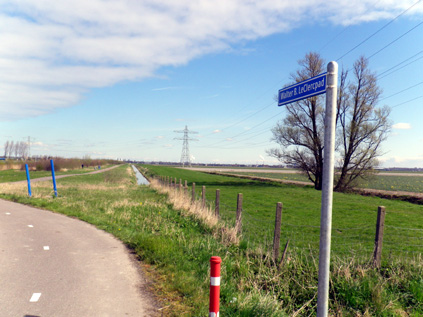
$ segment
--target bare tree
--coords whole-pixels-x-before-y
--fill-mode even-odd
[[[21,142],[17,142],[15,146],[16,146],[17,152],[17,157],[24,159],[27,157],[28,149],[28,143],[23,141],[19,141]]]
[[[5,158],[8,157],[8,156],[10,145],[9,141],[6,141],[4,145],[4,156]]]
[[[376,76],[368,68],[368,60],[361,56],[355,63],[353,69],[354,82],[347,85],[346,82],[347,72],[342,72],[339,92],[337,118],[338,128],[338,150],[341,159],[338,162],[339,173],[336,178],[337,178],[335,190],[344,191],[352,187],[357,180],[372,174],[374,169],[378,164],[377,157],[381,155],[381,144],[386,138],[390,130],[391,125],[389,120],[390,108],[386,106],[382,108],[376,108],[377,103],[381,94],[381,90],[378,86]]]
[[[272,129],[273,139],[277,143],[281,145],[281,148],[269,150],[268,154],[287,164],[296,166],[306,173],[308,177],[314,184],[315,188],[320,190],[322,188],[324,129],[324,113],[323,100],[321,96],[317,96],[286,105],[287,116]],[[301,67],[296,73],[291,75],[294,82],[300,82],[304,80],[318,75],[324,72],[324,61],[318,53],[308,53],[305,57],[298,62]]]
[[[389,107],[376,108],[381,91],[377,84],[376,77],[368,68],[368,61],[362,56],[356,62],[353,69],[354,79],[352,83],[347,83],[348,71],[341,71],[337,107],[337,135],[336,144],[339,172],[336,176],[335,189],[339,191],[344,191],[348,189],[359,179],[369,175],[377,164],[377,157],[381,155],[380,148],[390,129],[390,123],[388,119],[390,112]],[[324,104],[322,96],[317,96],[286,105],[287,116],[272,129],[273,138],[282,148],[269,150],[269,154],[288,164],[294,165],[300,168],[314,184],[315,189],[322,189],[324,130]],[[322,73],[325,62],[318,53],[308,53],[299,63],[301,67],[292,77],[295,82],[299,82]]]
[[[8,153],[9,158],[12,156],[15,149],[15,145],[14,141],[12,141],[10,142],[9,155]]]

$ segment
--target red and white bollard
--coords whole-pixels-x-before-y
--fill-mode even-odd
[[[221,262],[222,262],[221,258],[216,256],[212,256],[210,260],[211,269],[210,274],[210,292],[209,313],[209,317],[219,317],[219,312],[220,290],[220,274]]]

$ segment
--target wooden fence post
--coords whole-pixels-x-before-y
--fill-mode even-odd
[[[276,207],[275,224],[274,234],[273,245],[273,258],[275,262],[276,263],[279,257],[280,241],[281,231],[281,227],[282,207],[282,203],[278,202]]]
[[[219,218],[220,216],[220,189],[216,189],[216,193],[215,208],[215,216]]]
[[[179,179],[179,188],[178,188],[180,192],[182,189],[182,179]]]
[[[192,183],[192,203],[194,203],[195,199],[195,183]]]
[[[241,193],[239,193],[237,199],[237,203],[236,220],[236,224],[235,226],[237,234],[240,234],[242,229],[242,210],[243,194]]]
[[[381,256],[382,252],[383,236],[384,229],[385,215],[385,208],[384,206],[380,206],[379,205],[378,210],[375,240],[375,246],[374,251],[373,262],[375,267],[379,268],[381,264]]]
[[[206,204],[205,191],[206,187],[204,186],[202,186],[202,207],[204,208]]]

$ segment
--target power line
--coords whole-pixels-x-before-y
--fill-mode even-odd
[[[319,52],[320,52],[330,44],[333,42],[341,35],[346,31],[352,27],[352,24],[349,25],[343,28],[343,30],[341,31],[332,38],[321,47],[318,51]],[[373,4],[373,9],[382,1],[380,0]]]
[[[235,123],[225,127],[226,128],[222,128],[222,130],[230,128],[235,126],[241,123],[254,116],[268,108],[273,105],[274,105],[275,102],[273,101],[272,103],[268,104],[262,108],[255,112],[250,115],[249,115],[243,119],[240,120]]]
[[[400,17],[410,10],[415,6],[423,0],[419,0],[398,15],[387,23],[365,39],[338,58],[336,61],[338,61],[340,60],[350,53],[373,37],[384,29],[391,24]]]
[[[415,29],[423,24],[423,21],[422,21],[415,26],[404,33],[380,49],[367,58],[368,59],[369,59],[373,57],[379,53],[384,50],[391,45],[396,42],[403,37]]]
[[[423,50],[406,59],[392,67],[383,72],[377,75],[378,79],[381,79],[386,77],[397,71],[402,69],[409,65],[414,63],[423,58],[423,56],[422,56],[399,68],[397,68],[397,67],[415,57],[423,53]],[[389,71],[393,70],[392,71],[392,72]],[[396,68],[398,69],[395,69]]]
[[[401,103],[391,107],[391,108],[395,108],[397,107],[413,101],[423,98],[423,95],[420,96]]]
[[[257,127],[266,123],[280,115],[280,112],[279,112],[275,115],[273,115],[269,118],[252,127],[250,130],[241,132],[233,136],[232,136],[228,138],[232,138],[231,139],[247,133],[250,133],[251,130],[256,128]],[[224,140],[222,140],[209,145],[206,147],[212,147],[226,141],[226,139]]]
[[[404,92],[413,88],[422,84],[423,84],[423,81],[414,85],[404,89],[400,91],[390,95],[390,96],[385,97],[379,100],[380,101],[390,98]]]

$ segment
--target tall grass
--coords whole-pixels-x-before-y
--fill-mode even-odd
[[[199,200],[192,201],[192,198],[184,189],[172,188],[165,186],[155,179],[151,179],[151,186],[160,193],[167,194],[169,200],[177,210],[182,210],[187,215],[193,216],[198,219],[212,231],[215,237],[219,237],[223,243],[234,244],[239,244],[239,238],[235,227],[230,227],[224,223],[217,217],[212,209],[208,206],[203,206]]]

